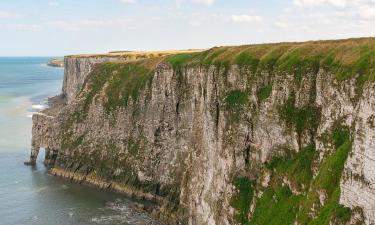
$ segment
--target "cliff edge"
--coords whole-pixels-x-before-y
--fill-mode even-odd
[[[215,48],[197,52],[176,52],[172,54],[145,54],[141,57],[125,55],[107,56],[66,56],[63,93],[51,108],[33,116],[32,156],[29,163],[34,163],[40,148],[46,148],[46,164],[51,165],[50,173],[154,201],[158,205],[152,214],[167,224],[215,225],[224,224],[375,224],[375,219],[375,37],[345,40],[270,44]]]

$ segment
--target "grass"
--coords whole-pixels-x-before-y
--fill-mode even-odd
[[[234,64],[241,66],[248,66],[253,69],[254,72],[256,70],[258,65],[259,65],[260,59],[259,59],[252,55],[247,52],[241,52],[234,60]]]
[[[245,91],[237,90],[233,90],[235,91],[231,91],[225,96],[224,101],[227,109],[230,114],[230,120],[236,122],[237,122],[241,119],[240,118],[241,111],[248,101],[248,93]]]
[[[83,116],[81,117],[86,117],[87,113],[92,102],[94,98],[100,91],[108,79],[110,75],[110,70],[111,72],[115,64],[105,63],[104,63],[99,66],[96,66],[89,76],[87,81],[88,91],[84,93],[82,89],[81,94],[83,93],[84,94],[83,107],[82,113],[79,113]]]
[[[246,91],[236,90],[235,90],[228,93],[225,98],[225,102],[228,107],[235,107],[242,106],[246,104],[248,100],[248,94]]]
[[[86,115],[91,104],[95,97],[101,92],[105,93],[106,100],[104,104],[104,107],[108,113],[113,111],[120,107],[127,106],[130,97],[134,100],[136,100],[139,94],[140,90],[144,88],[148,82],[150,82],[153,76],[153,71],[145,66],[141,60],[135,63],[112,63],[114,62],[103,63],[97,66],[93,71],[88,78],[88,92],[84,93],[83,110],[82,115]]]
[[[193,58],[196,54],[192,53],[182,53],[174,55],[167,57],[168,64],[169,63],[175,68],[180,67],[187,61]]]
[[[251,225],[286,225],[293,224],[296,214],[298,210],[299,203],[301,199],[301,196],[297,196],[292,194],[291,190],[287,187],[282,187],[274,189],[270,187],[265,190],[262,196],[257,202],[255,211],[251,220],[246,224]]]
[[[127,106],[130,96],[134,100],[136,100],[139,94],[140,90],[144,88],[149,81],[151,81],[153,75],[153,71],[146,68],[139,64],[127,64],[125,65],[118,65],[110,71],[113,75],[111,79],[109,80],[108,85],[105,90],[107,101],[104,105],[108,112],[112,111],[116,109],[120,106]]]
[[[291,93],[291,95],[285,103],[285,104],[281,106],[279,110],[280,116],[289,126],[294,127],[297,133],[300,137],[305,130],[310,130],[314,134],[319,124],[321,114],[319,109],[312,105],[308,105],[298,109],[295,105],[295,95]]]
[[[262,87],[257,91],[257,93],[256,94],[259,102],[261,102],[265,100],[270,97],[270,96],[272,92],[272,85],[267,85]]]
[[[317,73],[321,67],[335,74],[336,79],[340,81],[351,78],[358,74],[357,83],[360,91],[364,82],[370,80],[375,80],[375,38],[362,38],[360,39],[353,39],[330,41],[314,41],[299,43],[284,43],[236,46],[220,47],[213,48],[205,51],[192,53],[182,53],[166,58],[170,63],[175,66],[198,65],[236,65],[249,67],[254,74],[265,70],[277,72],[285,72],[294,75],[297,81],[301,81],[302,77],[308,73]]]
[[[350,150],[352,143],[348,129],[340,127],[335,129],[332,134],[332,139],[337,148],[335,152],[328,156],[321,166],[318,174],[312,182],[310,190],[307,194],[301,207],[301,210],[298,215],[298,221],[303,224],[317,224],[321,225],[328,224],[332,217],[337,216],[341,219],[347,219],[348,210],[343,208],[339,203],[340,193],[340,181],[344,166]],[[320,205],[318,190],[324,190],[326,197],[326,202],[324,206]],[[314,205],[319,206],[316,213],[316,217],[312,218],[310,217],[309,212]]]
[[[231,201],[231,206],[236,210],[235,219],[237,223],[245,225],[249,221],[247,217],[249,212],[254,192],[253,182],[248,179],[249,178],[243,177],[236,177],[233,182],[233,186],[234,185],[236,189],[236,193],[233,197]]]
[[[294,224],[296,220],[298,224],[321,225],[327,225],[333,220],[341,224],[344,224],[351,219],[352,210],[339,204],[340,194],[340,181],[344,166],[350,150],[352,142],[348,128],[338,126],[332,132],[330,136],[332,143],[336,146],[336,150],[332,153],[324,160],[319,168],[317,176],[313,179],[312,172],[312,165],[315,154],[315,148],[312,144],[305,147],[297,153],[290,153],[282,157],[275,157],[265,166],[272,171],[270,186],[264,189],[263,195],[256,200],[255,209],[251,219],[249,220],[241,220],[245,225]],[[306,186],[302,190],[302,195],[297,195],[292,193],[288,186],[283,185],[282,182],[274,182],[277,180],[282,180],[285,176],[294,183]],[[320,204],[319,192],[324,192],[326,197],[324,205]],[[240,218],[248,218],[244,216]]]
[[[267,165],[268,168],[271,169],[280,174],[287,176],[289,180],[290,180],[301,188],[303,186],[308,187],[312,179],[313,175],[311,168],[314,157],[316,152],[315,150],[315,146],[312,144],[305,147],[296,153],[290,153],[285,156],[281,157],[274,157]]]

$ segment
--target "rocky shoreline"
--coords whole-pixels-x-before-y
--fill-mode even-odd
[[[168,200],[158,196],[138,190],[117,182],[110,181],[106,181],[98,177],[91,175],[85,175],[78,173],[68,171],[63,169],[57,168],[51,168],[48,172],[50,175],[58,177],[69,180],[76,183],[114,192],[124,196],[131,199],[143,201],[146,201],[150,204],[142,204],[136,202],[130,206],[136,210],[145,212],[155,219],[164,224],[174,224],[179,219],[175,217],[177,216],[171,214],[169,209],[164,208],[163,206],[168,205]]]

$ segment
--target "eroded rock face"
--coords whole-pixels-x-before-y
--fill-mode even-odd
[[[129,58],[126,56],[104,56],[84,57],[68,56],[64,58],[64,75],[63,86],[62,91],[68,102],[70,102],[74,99],[81,89],[84,82],[87,76],[92,70],[93,66],[98,63],[123,60],[127,60]]]
[[[159,218],[171,224],[177,221],[194,225],[236,224],[235,211],[231,204],[234,192],[233,177],[246,176],[262,182],[262,186],[270,185],[270,173],[263,164],[286,149],[297,151],[313,142],[319,155],[314,160],[314,177],[325,159],[334,149],[333,145],[324,141],[324,137],[337,122],[352,129],[353,147],[346,164],[341,182],[340,203],[353,208],[360,208],[363,213],[356,214],[358,221],[365,220],[366,225],[375,223],[375,191],[373,186],[375,178],[375,139],[375,99],[374,84],[370,83],[364,86],[362,96],[356,96],[354,78],[338,84],[332,74],[321,69],[316,73],[307,73],[297,85],[295,76],[284,73],[276,74],[265,71],[256,77],[247,67],[232,66],[228,69],[217,66],[192,66],[176,69],[167,64],[160,64],[156,69],[150,82],[140,90],[136,98],[130,97],[125,106],[109,111],[104,104],[109,100],[105,93],[108,83],[96,94],[88,105],[83,104],[90,89],[88,77],[95,63],[119,59],[113,58],[69,58],[65,59],[65,74],[63,92],[68,103],[57,115],[36,114],[33,118],[33,147],[44,147],[58,150],[54,172],[63,176],[66,172],[71,179],[76,175],[78,180],[101,180],[103,185],[135,195],[148,194],[148,199],[160,202]],[[320,112],[316,127],[299,130],[284,121],[279,110],[294,95],[296,107],[313,106]],[[236,93],[248,92],[245,104],[228,106],[228,95]],[[269,95],[261,101],[257,93],[265,86],[273,87]],[[318,190],[320,204],[324,205],[327,197],[324,190]],[[295,193],[301,192],[286,179],[283,183]],[[250,218],[255,206],[251,207]],[[260,190],[257,195],[263,195]]]
[[[367,224],[375,224],[375,128],[374,124],[375,104],[374,100],[375,94],[375,86],[372,84],[368,84],[365,89],[363,98],[359,101],[354,110],[352,116],[354,123],[355,134],[352,151],[346,163],[345,170],[342,178],[341,187],[342,194],[341,197],[341,203],[353,207],[360,207],[363,211],[366,217]]]

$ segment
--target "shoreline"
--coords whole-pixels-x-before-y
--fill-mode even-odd
[[[131,188],[129,186],[115,182],[109,182],[92,175],[83,175],[79,173],[72,172],[59,168],[55,168],[53,167],[48,169],[48,174],[53,176],[72,181],[80,185],[85,185],[91,187],[96,188],[100,190],[107,191],[121,195],[127,198],[135,200],[135,204],[134,205],[136,209],[144,212],[148,214],[151,218],[156,220],[162,225],[175,224],[174,216],[165,206],[169,204],[169,201],[159,196],[155,196],[155,195]],[[138,204],[136,201],[145,201],[150,204]]]

